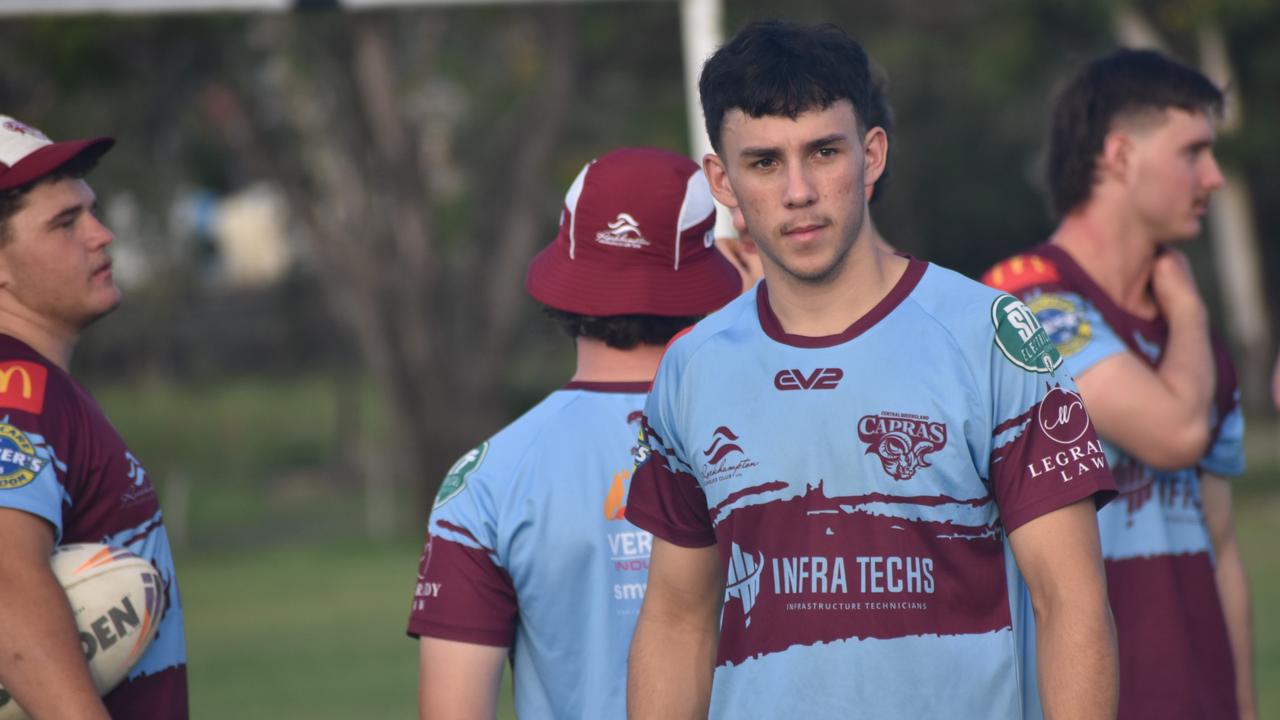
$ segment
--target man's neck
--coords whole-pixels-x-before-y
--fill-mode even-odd
[[[17,339],[28,345],[43,357],[65,371],[69,371],[70,362],[78,334],[62,332],[46,324],[33,320],[25,313],[11,312],[0,308],[0,334],[8,335]]]
[[[578,337],[576,343],[577,367],[572,380],[578,382],[652,382],[665,348],[661,346],[641,344],[632,349],[624,350],[610,347],[600,340]]]
[[[864,233],[850,250],[836,276],[821,284],[806,283],[788,275],[775,265],[765,262],[765,277],[768,284],[768,301],[783,330],[789,334],[811,337],[822,337],[841,333],[876,306],[891,290],[907,268],[908,260],[885,250],[869,235]]]
[[[1151,275],[1158,245],[1136,222],[1129,221],[1121,213],[1109,213],[1093,204],[1066,216],[1050,239],[1051,243],[1063,249],[1118,306],[1130,313],[1142,317],[1154,317],[1158,312],[1150,288]]]

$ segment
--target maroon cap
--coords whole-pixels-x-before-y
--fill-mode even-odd
[[[715,249],[713,231],[716,211],[710,188],[701,169],[690,159],[673,152],[649,148],[619,148],[585,165],[566,195],[556,239],[530,262],[525,288],[538,302],[563,311],[592,316],[651,315],[672,317],[702,315],[717,309],[741,293],[742,281],[736,269]]]
[[[115,141],[108,137],[100,137],[55,143],[40,131],[10,117],[0,115],[0,191],[9,190],[37,180],[55,171],[81,155],[90,153],[99,156],[111,148]]]

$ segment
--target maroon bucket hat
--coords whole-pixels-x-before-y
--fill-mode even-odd
[[[651,315],[672,317],[702,315],[714,311],[741,293],[742,281],[736,269],[715,249],[713,231],[716,211],[711,192],[702,170],[691,159],[673,152],[650,148],[621,148],[592,161],[583,168],[566,194],[557,238],[531,261],[526,279],[526,291],[540,303],[563,311],[592,316]]]
[[[106,136],[55,143],[40,131],[11,117],[0,115],[0,191],[10,190],[39,179],[55,171],[83,154],[91,153],[100,156],[114,145],[115,140]]]

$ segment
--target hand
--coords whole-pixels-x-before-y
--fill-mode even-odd
[[[1152,291],[1156,302],[1165,318],[1172,323],[1190,317],[1205,321],[1206,311],[1194,279],[1188,260],[1182,252],[1165,248],[1156,258],[1152,272]]]

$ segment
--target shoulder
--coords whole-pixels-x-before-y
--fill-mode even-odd
[[[909,297],[912,304],[958,340],[972,339],[976,336],[989,338],[994,328],[993,319],[999,300],[1008,295],[941,266],[930,264],[918,284]]]
[[[1035,251],[1031,251],[1007,258],[995,264],[981,278],[982,283],[1011,294],[1020,295],[1034,288],[1057,287],[1062,281],[1062,273],[1052,260]]]
[[[662,366],[673,364],[687,364],[707,348],[714,347],[727,339],[738,329],[748,327],[749,322],[759,324],[756,307],[759,284],[689,328],[676,335],[668,344],[663,357]]]

